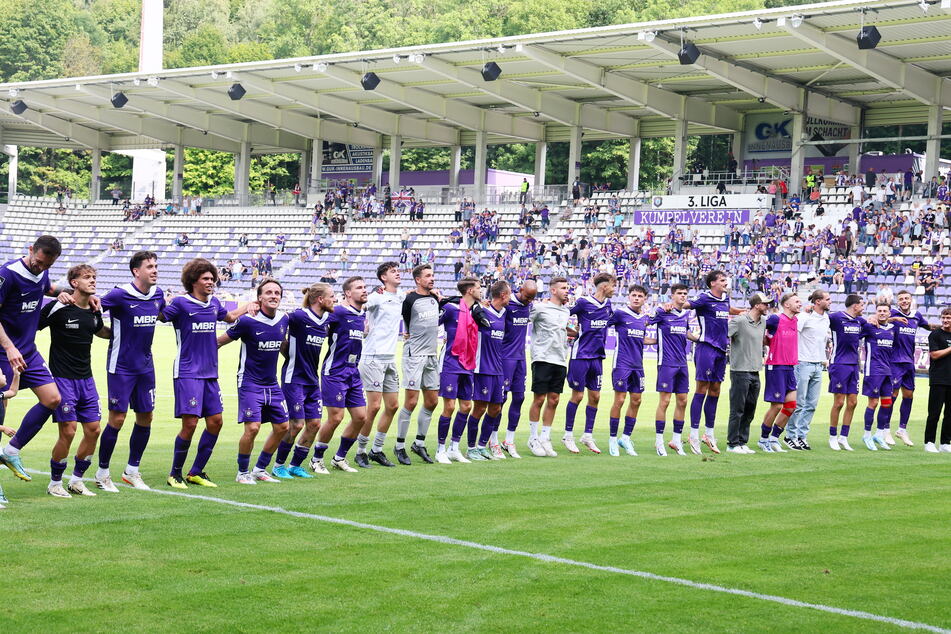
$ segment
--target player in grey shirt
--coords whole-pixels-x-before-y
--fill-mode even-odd
[[[569,352],[568,337],[569,333],[568,282],[565,277],[554,277],[549,283],[550,301],[534,303],[530,313],[530,322],[533,328],[531,341],[533,401],[529,412],[530,432],[528,447],[533,455],[540,457],[557,455],[550,442],[550,431],[566,378]],[[547,405],[542,419],[542,406],[547,400]],[[544,420],[539,432],[539,420]]]
[[[369,295],[365,307],[369,332],[364,339],[359,369],[367,399],[367,419],[357,438],[357,450],[355,462],[359,467],[370,468],[370,461],[389,467],[395,466],[382,451],[387,431],[398,408],[399,378],[396,361],[396,350],[399,337],[404,293],[399,290],[401,279],[398,262],[385,262],[378,267],[377,276],[382,285]],[[367,453],[367,446],[374,421],[381,408],[381,401],[383,411],[378,426],[378,432],[371,450]]]
[[[431,264],[421,264],[413,269],[413,276],[416,287],[415,291],[408,293],[403,301],[402,310],[406,339],[403,350],[403,384],[404,392],[403,407],[399,410],[397,438],[394,452],[399,464],[410,465],[411,461],[405,451],[405,439],[409,430],[411,418],[419,399],[419,392],[423,391],[423,406],[417,417],[418,432],[410,450],[427,463],[434,463],[425,446],[425,438],[438,402],[439,376],[438,348],[439,314],[439,293],[434,291],[435,279]]]

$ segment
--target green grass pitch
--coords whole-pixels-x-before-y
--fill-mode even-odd
[[[189,488],[190,493],[345,519],[673,577],[951,628],[951,523],[951,458],[925,454],[920,448],[927,389],[921,380],[910,428],[917,447],[875,452],[833,453],[824,445],[830,399],[824,394],[813,427],[814,451],[779,455],[658,457],[652,453],[654,393],[646,393],[634,438],[639,457],[582,454],[462,465],[417,465],[251,487],[233,483],[238,425],[234,423],[237,344],[221,350],[221,384],[226,397],[226,426],[208,470],[220,489]],[[554,630],[561,631],[863,631],[899,629],[894,625],[658,581],[430,541],[212,502],[122,489],[120,494],[62,500],[47,496],[45,475],[24,484],[0,469],[0,480],[12,503],[0,516],[4,546],[0,628],[4,632],[157,632]],[[159,384],[155,428],[141,469],[147,482],[163,490],[178,424],[172,417],[170,368],[176,345],[171,329],[159,328],[154,346]],[[28,468],[46,471],[56,426],[50,422],[22,454]],[[27,392],[12,400],[6,421],[15,426],[34,400]],[[609,390],[599,412],[596,437],[606,451]],[[112,465],[117,476],[127,456],[128,431],[123,430]],[[96,340],[95,365],[102,393],[105,343]],[[717,415],[720,441],[725,446],[726,396]],[[522,450],[527,431],[527,413],[517,439]],[[854,425],[861,436],[862,398]],[[653,386],[653,361],[649,361],[647,384]]]

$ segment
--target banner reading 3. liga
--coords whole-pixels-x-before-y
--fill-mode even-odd
[[[750,210],[691,209],[687,210],[634,210],[634,224],[641,225],[668,225],[672,223],[679,225],[736,225],[748,223],[750,219]]]

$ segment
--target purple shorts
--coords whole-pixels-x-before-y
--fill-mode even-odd
[[[354,367],[342,370],[339,374],[321,376],[321,393],[323,404],[327,407],[366,407],[366,402],[363,390],[363,384],[358,369]]]
[[[474,400],[479,401],[496,404],[503,404],[505,400],[505,382],[503,376],[495,375],[480,374],[476,373],[474,376]]]
[[[244,423],[255,422],[286,423],[288,419],[287,405],[280,387],[276,385],[267,387],[255,386],[238,387],[238,404],[239,410],[238,423]]]
[[[111,373],[107,373],[107,385],[110,411],[127,412],[130,407],[138,413],[154,412],[155,404],[155,379],[154,370],[145,374],[135,375],[123,375]]]
[[[836,364],[829,365],[829,385],[828,392],[834,394],[858,394],[859,378],[859,370],[858,365]]]
[[[43,357],[38,351],[35,350],[28,354],[23,355],[27,366],[20,376],[20,388],[30,388],[44,385],[54,383],[54,380]],[[12,369],[5,354],[0,351],[0,369],[9,384],[13,375]]]
[[[474,379],[473,374],[449,373],[443,372],[440,376],[440,385],[439,396],[443,398],[456,399],[463,401],[468,401],[472,400],[474,393]]]
[[[726,353],[722,350],[706,343],[696,343],[694,354],[696,381],[723,382],[725,378],[726,368]]]
[[[569,387],[574,391],[582,391],[586,389],[593,391],[601,391],[603,364],[603,359],[570,359],[568,367],[567,380]]]
[[[893,377],[889,375],[865,375],[863,380],[862,391],[862,395],[872,398],[891,397],[893,389]]]
[[[289,411],[291,419],[322,419],[321,393],[319,386],[290,383],[285,383],[282,388]]]
[[[99,395],[93,378],[81,379],[72,379],[56,377],[55,382],[62,398],[59,408],[54,411],[53,420],[58,423],[77,421],[81,423],[88,423],[101,421],[101,412],[99,404]]]
[[[797,382],[795,374],[794,366],[786,365],[770,365],[766,367],[764,387],[764,401],[774,403],[785,403],[788,392],[796,392],[797,388]]]
[[[181,418],[185,416],[196,416],[202,418],[223,413],[223,400],[217,378],[178,378],[173,380],[173,385],[175,401],[175,418]]]
[[[512,392],[518,394],[524,394],[526,386],[527,372],[526,359],[502,359],[503,375],[506,381],[506,391]]]
[[[690,388],[688,367],[684,366],[678,367],[660,366],[657,372],[656,391],[661,392],[679,394],[684,394],[688,393]]]
[[[893,391],[902,388],[914,391],[915,387],[916,372],[914,364],[910,363],[894,363],[891,367],[891,375],[893,383]]]
[[[615,367],[612,372],[612,384],[615,392],[639,393],[643,393],[645,388],[644,383],[644,373],[643,369],[628,369]]]

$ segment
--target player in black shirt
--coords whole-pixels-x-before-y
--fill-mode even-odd
[[[60,405],[52,417],[59,427],[59,437],[52,451],[51,462],[51,479],[47,492],[56,497],[71,497],[70,492],[84,496],[95,496],[85,486],[82,479],[91,462],[89,458],[94,454],[100,431],[101,416],[98,393],[94,382],[90,359],[93,335],[108,339],[111,331],[104,324],[101,311],[95,311],[90,306],[90,298],[96,293],[96,272],[93,267],[83,264],[71,268],[66,278],[73,289],[74,304],[50,302],[41,311],[40,329],[50,328],[51,337],[49,368],[62,397]],[[63,487],[62,476],[67,466],[66,460],[78,423],[82,424],[83,436],[76,453],[74,470],[67,486]]]
[[[2,424],[4,423],[7,401],[15,396],[18,393],[20,373],[17,369],[13,369],[8,389],[4,391],[0,391],[0,434],[11,437],[15,434],[16,429]],[[8,502],[3,491],[2,487],[0,487],[0,510],[5,509]],[[0,374],[0,388],[7,387],[7,379],[1,371]]]

